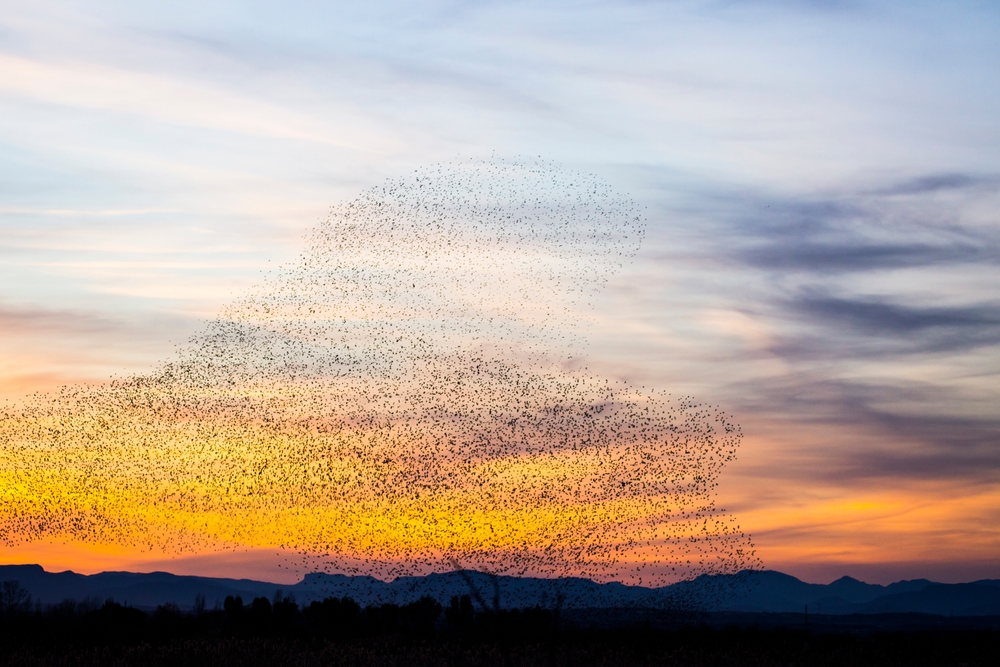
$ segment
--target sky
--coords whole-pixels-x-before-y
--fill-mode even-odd
[[[536,156],[597,175],[642,205],[648,229],[643,246],[596,301],[588,362],[593,372],[702,399],[728,410],[745,434],[738,458],[720,477],[719,501],[751,534],[765,566],[821,583],[846,575],[880,583],[919,577],[958,582],[1000,575],[1000,225],[1000,10],[992,3],[825,2],[383,3],[370,7],[321,3],[8,3],[0,20],[0,397],[14,404],[33,392],[149,371],[268,271],[299,256],[305,234],[336,204],[414,168],[465,157]],[[82,570],[159,568],[215,574],[233,569],[262,578],[275,573],[265,554],[138,561],[83,545],[76,551],[38,544],[0,548],[0,560]]]

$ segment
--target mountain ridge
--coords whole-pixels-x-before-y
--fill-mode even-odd
[[[249,601],[256,597],[293,596],[302,604],[328,597],[351,597],[363,605],[390,602],[404,604],[427,594],[445,603],[454,595],[472,594],[479,606],[525,607],[534,606],[575,608],[656,607],[671,599],[704,599],[703,608],[709,611],[762,612],[808,612],[816,614],[869,614],[910,612],[958,616],[1000,614],[1000,580],[985,579],[961,584],[944,584],[925,579],[903,580],[886,585],[871,584],[846,576],[824,585],[804,582],[791,575],[771,570],[745,571],[732,575],[703,575],[695,579],[659,588],[626,585],[618,582],[600,583],[583,578],[548,579],[527,577],[495,577],[475,571],[436,573],[430,575],[401,577],[388,582],[371,577],[308,572],[297,584],[285,585],[248,579],[203,577],[162,572],[140,573],[109,571],[86,576],[72,571],[48,572],[39,565],[0,565],[0,581],[17,580],[43,605],[56,604],[67,598],[101,603],[108,598],[140,608],[152,608],[169,602],[190,610],[197,595],[204,596],[209,606],[218,605],[229,595]]]

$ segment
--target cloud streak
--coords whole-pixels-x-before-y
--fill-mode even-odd
[[[791,301],[787,306],[792,312],[829,331],[844,331],[883,342],[883,349],[902,348],[906,353],[956,351],[981,346],[991,346],[1000,343],[1000,304],[980,304],[969,306],[951,306],[943,307],[911,306],[863,297],[845,298],[822,294],[805,294]]]
[[[1000,247],[990,244],[954,243],[950,244],[866,242],[862,239],[825,243],[809,240],[802,242],[778,240],[762,247],[746,249],[739,254],[740,259],[759,268],[769,270],[800,271],[814,273],[834,273],[871,271],[940,265],[957,265],[980,264],[996,266],[1000,263]]]
[[[895,533],[884,519],[883,555],[845,528],[862,524],[868,510],[852,509],[871,483],[898,492],[897,509],[923,494],[959,512],[961,490],[992,483],[999,389],[1000,161],[994,148],[1000,140],[1000,15],[986,6],[802,2],[745,3],[441,4],[430,10],[391,4],[374,7],[295,2],[249,12],[235,4],[147,6],[96,3],[84,10],[45,1],[5,6],[0,89],[0,298],[5,306],[0,333],[5,378],[33,376],[31,389],[68,377],[107,377],[111,363],[141,371],[163,357],[147,317],[207,318],[270,267],[297,259],[302,235],[331,206],[392,175],[458,155],[539,155],[608,178],[646,207],[651,242],[598,305],[594,369],[738,409],[752,443],[730,505],[769,503],[754,519],[774,541],[762,553],[831,558],[830,577],[844,573],[829,544],[870,564],[880,558],[932,558],[914,545],[945,529],[930,510]],[[961,559],[981,565],[992,542],[977,537]],[[783,480],[765,494],[760,480]],[[785,532],[767,517],[787,517]]]

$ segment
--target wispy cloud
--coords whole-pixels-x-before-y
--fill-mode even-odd
[[[379,149],[383,137],[360,130],[364,122],[360,116],[338,127],[317,123],[316,119],[299,114],[285,107],[273,105],[185,78],[181,79],[156,74],[75,62],[47,62],[0,54],[0,67],[6,74],[0,82],[0,92],[64,106],[106,110],[137,115],[163,122],[220,131],[306,141],[366,152]]]
[[[870,271],[939,265],[983,264],[992,265],[1000,264],[1000,247],[991,244],[949,243],[943,244],[865,241],[861,239],[823,243],[809,239],[800,242],[781,240],[759,247],[745,249],[738,253],[741,259],[762,269],[827,273]]]
[[[834,335],[846,333],[885,340],[884,351],[903,345],[908,352],[925,352],[958,351],[977,346],[1000,344],[1000,304],[980,304],[969,306],[949,306],[945,307],[911,306],[878,299],[861,297],[845,298],[819,293],[808,293],[788,302],[788,308]]]
[[[112,319],[103,313],[67,310],[54,310],[32,305],[13,305],[0,302],[0,326],[8,334],[33,336],[54,333],[72,336],[83,334],[106,334],[119,331],[123,328],[123,324]]]
[[[875,190],[875,194],[882,195],[909,195],[931,193],[950,190],[959,190],[973,188],[987,188],[996,189],[1000,183],[1000,179],[995,176],[987,176],[964,173],[947,173],[943,174],[933,174],[916,178]]]
[[[42,388],[59,378],[94,377],[158,362],[194,314],[211,314],[269,265],[299,255],[302,234],[332,204],[420,163],[489,153],[541,155],[606,176],[648,208],[649,244],[598,305],[598,332],[590,363],[659,387],[688,391],[737,412],[757,450],[744,452],[747,469],[782,484],[746,483],[745,503],[768,501],[755,520],[774,541],[762,553],[804,554],[828,537],[874,563],[879,556],[850,535],[868,510],[850,509],[868,485],[914,490],[899,505],[925,494],[959,512],[961,488],[990,485],[1000,465],[996,408],[1000,395],[1000,176],[999,14],[986,5],[847,1],[527,3],[439,3],[431,7],[295,2],[248,11],[240,4],[93,4],[83,8],[42,1],[9,4],[0,20],[0,285],[0,366],[19,388]],[[885,552],[928,539],[944,525],[929,510],[884,540]],[[981,564],[985,541],[978,538],[964,559]],[[967,501],[976,513],[991,494],[977,492]],[[785,532],[767,522],[782,515],[790,522]]]
[[[634,343],[636,354],[618,354],[630,377],[653,383],[668,374],[684,390],[715,396],[742,419],[752,444],[736,467],[726,506],[770,526],[761,539],[785,564],[796,557],[832,574],[881,557],[860,535],[877,526],[883,544],[893,544],[898,558],[931,559],[914,535],[968,535],[968,556],[996,547],[1000,538],[976,535],[976,522],[959,521],[962,497],[967,498],[969,516],[985,517],[975,498],[991,497],[1000,482],[1000,423],[995,409],[1000,381],[1000,233],[994,211],[1000,202],[995,175],[970,172],[889,177],[806,195],[702,183],[695,188],[664,172],[655,189],[662,198],[649,256],[639,258],[628,288],[617,291],[623,318],[642,317],[653,332],[670,332],[677,344]],[[918,510],[914,503],[935,503],[949,510]],[[766,496],[761,498],[760,479],[774,480]],[[614,333],[620,340],[628,333],[619,326]]]
[[[154,213],[166,213],[179,212],[180,209],[160,208],[136,209],[117,209],[97,210],[75,209],[48,209],[5,207],[0,207],[0,215],[9,214],[66,217],[111,217],[140,215]]]

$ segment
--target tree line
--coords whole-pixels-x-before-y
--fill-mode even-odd
[[[0,584],[0,630],[8,641],[45,636],[88,641],[187,638],[210,636],[258,637],[283,636],[304,638],[343,639],[391,635],[424,636],[443,634],[470,636],[539,636],[556,630],[558,616],[554,611],[539,607],[512,610],[477,608],[469,595],[453,596],[445,607],[429,595],[404,605],[390,603],[362,606],[350,597],[329,597],[301,605],[291,596],[277,591],[272,599],[260,597],[245,601],[240,597],[228,596],[219,608],[207,609],[204,596],[198,596],[190,610],[183,610],[175,604],[167,603],[150,610],[139,609],[114,600],[68,600],[50,605],[33,604],[31,594],[15,580]]]

